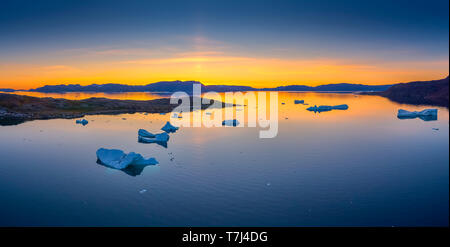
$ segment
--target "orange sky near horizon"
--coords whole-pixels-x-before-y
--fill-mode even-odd
[[[10,63],[0,62],[0,88],[27,89],[48,85],[65,84],[79,84],[83,85],[94,84],[117,83],[133,85],[142,85],[159,81],[188,80],[194,80],[199,81],[207,85],[220,84],[252,86],[256,88],[271,87],[290,85],[305,85],[314,86],[322,84],[341,83],[357,83],[375,85],[387,84],[420,80],[429,80],[440,79],[448,76],[449,60],[423,61],[388,61],[370,60],[366,61],[334,58],[310,58],[306,59],[240,56],[235,54],[214,50],[180,52],[161,56],[145,56],[146,51],[118,50],[105,50],[103,51],[89,52],[85,55],[67,54],[58,58],[42,59],[42,56],[31,58],[26,62]],[[133,53],[145,54],[136,57],[128,56]]]
[[[37,66],[33,65],[8,65],[0,67],[0,88],[27,89],[48,85],[65,84],[77,84],[86,85],[94,83],[100,84],[109,83],[118,83],[134,85],[141,85],[159,81],[186,80],[197,80],[207,85],[215,84],[246,85],[258,88],[291,85],[295,84],[313,86],[321,84],[338,83],[385,84],[420,80],[432,80],[444,78],[448,75],[448,61],[434,62],[429,66],[425,64],[405,64],[404,68],[411,65],[412,69],[401,69],[402,65],[397,64],[393,67],[387,66],[378,66],[367,64],[355,64],[329,60],[304,61],[300,60],[259,59],[232,57],[218,57],[214,58],[204,57],[191,57],[184,60],[148,60],[130,61],[126,63],[108,64],[50,65]]]

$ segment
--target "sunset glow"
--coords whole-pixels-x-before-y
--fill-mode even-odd
[[[111,3],[113,9],[124,10],[114,19],[112,9],[93,14],[86,6],[80,5],[76,14],[64,5],[42,4],[42,12],[23,9],[14,13],[18,16],[8,16],[0,25],[0,88],[29,89],[45,85],[66,84],[118,83],[138,85],[160,81],[183,80],[195,80],[207,84],[221,84],[246,85],[258,88],[297,84],[313,85],[337,83],[387,84],[420,80],[430,80],[443,78],[448,75],[448,21],[435,10],[431,11],[421,10],[421,17],[414,18],[409,15],[418,6],[406,5],[410,8],[407,12],[404,5],[394,6],[389,3],[382,13],[371,13],[373,6],[363,4],[345,3],[335,6],[333,13],[324,5],[317,6],[310,3],[288,2],[280,6],[287,16],[283,19],[271,12],[268,5],[260,4],[251,12],[246,13],[246,3],[239,10],[239,23],[227,9],[232,9],[233,4],[220,6],[226,10],[219,12],[210,12],[217,7],[206,2],[190,4],[183,2],[167,11],[156,11],[152,6],[117,3]],[[345,28],[341,28],[339,33],[334,33],[337,19],[345,23]],[[43,15],[46,10],[56,12],[52,8],[60,9],[64,15]],[[436,18],[434,23],[423,22],[423,18]],[[385,15],[392,19],[388,24],[382,21]],[[163,9],[168,8],[165,4],[158,7]],[[26,23],[24,18],[34,18]],[[309,16],[308,11],[318,14]],[[345,8],[346,12],[338,12]]]

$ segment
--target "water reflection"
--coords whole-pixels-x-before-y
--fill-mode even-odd
[[[141,138],[138,137],[138,142],[142,144],[156,144],[162,147],[167,148],[168,146],[168,142],[166,141],[156,141],[150,142],[146,141]]]
[[[123,172],[128,175],[135,177],[136,176],[141,175],[145,167],[149,166],[153,166],[151,165],[128,165],[126,168],[122,169],[118,169],[118,170]],[[114,169],[104,164],[99,160],[97,158],[97,162],[96,163],[100,165],[109,169]]]
[[[182,127],[175,133],[170,134],[170,144],[167,148],[159,145],[143,145],[136,140],[136,132],[141,128],[157,134],[171,116],[156,114],[86,115],[89,124],[81,128],[74,120],[60,119],[30,121],[17,126],[0,126],[0,202],[0,226],[58,226],[62,225],[101,226],[388,226],[448,226],[449,186],[449,123],[449,113],[447,108],[438,107],[438,120],[424,122],[420,119],[402,120],[397,119],[397,109],[423,110],[423,106],[398,104],[381,97],[364,95],[285,92],[279,94],[279,134],[273,139],[258,139],[258,127],[248,128],[247,118],[238,127]],[[154,157],[161,164],[149,167],[134,167],[121,171],[107,168],[96,163],[95,151],[100,147],[113,148],[140,153],[145,157]],[[296,99],[302,99],[311,105],[349,105],[348,110],[317,114],[306,110],[308,106],[294,103]],[[213,113],[222,114],[222,109],[213,109]],[[245,105],[240,112],[247,112],[249,107]],[[189,117],[187,111],[182,118]]]

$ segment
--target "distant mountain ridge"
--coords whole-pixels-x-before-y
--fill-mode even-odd
[[[107,84],[93,84],[85,86],[82,86],[78,84],[60,85],[48,85],[34,89],[28,91],[52,93],[69,92],[174,92],[181,91],[189,93],[192,92],[193,86],[195,84],[200,84],[203,92],[213,91],[218,92],[249,91],[347,91],[351,92],[358,91],[384,91],[393,85],[375,85],[349,84],[347,83],[322,85],[314,87],[301,85],[282,86],[273,88],[263,88],[261,89],[248,86],[224,85],[205,85],[197,81],[163,81],[144,85]]]
[[[17,90],[6,88],[0,88],[0,92],[14,92]]]
[[[400,83],[393,86],[387,90],[382,92],[369,93],[371,94],[378,95],[388,98],[393,101],[401,103],[413,104],[436,105],[449,107],[449,77],[445,78],[440,80],[424,81],[420,81],[405,83]]]

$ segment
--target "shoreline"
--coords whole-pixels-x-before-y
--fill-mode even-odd
[[[145,101],[133,100],[122,100],[102,98],[91,98],[79,100],[71,100],[59,98],[44,98],[4,93],[0,93],[0,125],[14,125],[33,120],[60,119],[70,119],[81,118],[87,115],[113,115],[142,112],[143,113],[169,113],[180,104],[170,104],[170,98],[163,98]],[[215,103],[212,99],[210,104],[202,104],[200,109],[206,109]],[[221,102],[222,107],[232,106],[232,104],[228,104]],[[191,95],[190,102],[192,102],[192,97]],[[190,109],[192,111],[192,103]]]

